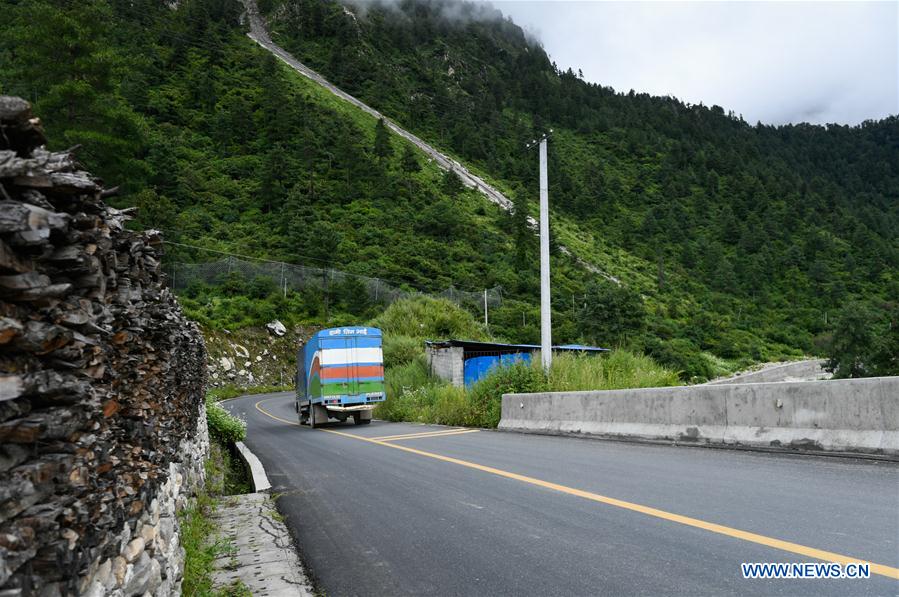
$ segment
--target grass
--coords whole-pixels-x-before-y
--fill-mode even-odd
[[[215,539],[217,527],[212,517],[221,502],[221,496],[249,491],[245,472],[226,447],[213,440],[211,444],[210,456],[206,463],[206,484],[179,514],[181,542],[185,552],[182,592],[185,597],[251,597],[252,593],[240,580],[226,587],[213,588],[212,576],[215,560],[222,555],[227,555],[232,549],[230,541]]]
[[[622,389],[681,385],[677,372],[661,366],[649,357],[621,350],[602,356],[563,354],[554,356],[552,370],[548,376],[543,373],[537,353],[530,362],[520,362],[504,367],[497,367],[486,376],[468,388],[458,388],[430,376],[423,355],[386,371],[387,400],[378,407],[376,413],[379,418],[395,421],[406,421],[490,428],[498,427],[501,414],[501,398],[504,393]]]
[[[211,390],[206,397],[207,422],[211,437],[209,458],[205,462],[206,481],[204,486],[178,515],[181,529],[181,539],[185,552],[185,558],[182,594],[189,597],[251,597],[252,593],[240,580],[224,588],[214,588],[212,580],[215,559],[232,551],[230,541],[215,538],[217,529],[213,516],[223,496],[248,493],[252,490],[247,472],[242,462],[230,448],[230,444],[243,438],[245,434],[245,423],[231,415],[215,400],[219,400]],[[246,394],[246,389],[238,392]]]
[[[207,389],[207,398],[211,398],[214,402],[218,402],[229,399],[245,395],[263,394],[281,392],[293,390],[294,386],[263,385],[247,387],[241,387],[229,384],[223,386]]]
[[[185,552],[185,557],[182,588],[182,594],[188,597],[206,595],[212,595],[212,576],[214,560],[225,551],[222,543],[209,541],[216,528],[211,518],[218,504],[217,500],[203,490],[179,515],[181,532],[181,542]]]
[[[548,379],[548,391],[608,390],[617,389],[671,386],[681,384],[676,372],[660,365],[649,357],[622,350],[618,350],[601,357],[564,354],[554,356],[552,369]],[[532,361],[532,367],[539,367],[539,359]]]

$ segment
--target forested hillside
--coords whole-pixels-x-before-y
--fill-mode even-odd
[[[854,126],[753,125],[717,106],[687,105],[675,99],[615,90],[587,82],[570,70],[560,71],[538,44],[497,11],[479,5],[408,0],[386,4],[343,5],[315,0],[265,1],[277,41],[344,88],[478,167],[522,198],[532,198],[537,184],[533,156],[522,149],[529,139],[551,127],[556,130],[550,152],[551,198],[557,216],[578,222],[577,236],[594,240],[595,251],[615,246],[656,266],[651,284],[633,272],[622,281],[661,303],[647,345],[670,333],[722,354],[746,354],[758,336],[767,341],[814,351],[814,337],[827,334],[845,306],[859,300],[871,306],[869,321],[879,324],[876,334],[887,335],[899,301],[899,117]]]
[[[80,145],[83,162],[123,189],[117,203],[142,208],[135,225],[162,228],[170,240],[231,252],[310,265],[328,265],[425,289],[503,287],[505,302],[490,316],[494,333],[513,341],[537,339],[537,245],[523,218],[536,210],[536,155],[523,147],[536,133],[552,127],[550,178],[555,235],[579,255],[622,278],[621,286],[596,278],[559,253],[553,257],[555,339],[642,348],[690,376],[711,377],[726,360],[766,360],[821,350],[845,306],[862,300],[871,344],[886,345],[899,291],[899,123],[895,117],[859,127],[752,126],[716,107],[688,106],[674,99],[617,93],[556,69],[543,49],[497,13],[461,3],[403,2],[389,8],[368,5],[365,10],[322,0],[261,1],[276,40],[339,85],[473,167],[515,198],[517,215],[506,214],[446,175],[374,121],[286,68],[245,37],[237,0],[181,0],[174,9],[160,0],[8,1],[0,28],[0,92],[28,97],[58,145]],[[208,325],[239,325],[279,317],[299,322],[369,316],[379,309],[349,284],[328,298],[315,293],[282,295],[268,280],[231,280],[226,286],[190,288],[182,298],[189,311]],[[189,251],[173,258],[203,258]]]
[[[59,146],[81,144],[80,158],[111,185],[123,185],[119,205],[139,205],[137,225],[162,228],[168,239],[207,248],[313,266],[329,266],[407,284],[417,289],[513,287],[517,280],[510,256],[513,247],[509,218],[417,154],[372,119],[352,109],[289,70],[246,38],[238,20],[243,9],[237,1],[193,0],[174,10],[155,0],[112,2],[94,0],[82,3],[26,1],[14,4],[10,19],[0,23],[2,91],[30,98]],[[262,281],[234,282],[224,289],[199,289],[183,298],[214,308],[197,311],[211,323],[231,324],[323,317],[323,297],[309,294],[281,297]],[[370,307],[355,287],[335,289],[330,313],[364,314]],[[176,259],[217,258],[198,253],[181,251]]]

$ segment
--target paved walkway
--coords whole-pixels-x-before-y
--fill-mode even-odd
[[[232,549],[216,560],[213,581],[216,588],[223,588],[239,580],[246,585],[255,597],[313,596],[313,590],[300,562],[288,530],[277,511],[271,497],[265,494],[254,493],[227,497],[214,515],[221,533],[221,538],[230,542]]]

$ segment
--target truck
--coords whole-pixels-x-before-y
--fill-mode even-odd
[[[383,368],[382,335],[380,329],[369,327],[337,327],[323,330],[315,334],[298,352],[295,408],[301,425],[308,425],[313,428],[325,424],[332,418],[344,423],[351,415],[356,425],[370,424],[372,417],[372,412],[376,405],[386,399]]]

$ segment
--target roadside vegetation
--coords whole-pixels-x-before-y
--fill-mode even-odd
[[[184,574],[182,584],[182,594],[187,597],[252,597],[252,593],[240,580],[226,587],[213,587],[212,578],[215,560],[230,553],[231,547],[229,541],[217,537],[217,526],[212,516],[227,496],[249,492],[249,486],[245,473],[241,474],[241,463],[236,462],[226,447],[214,440],[211,445],[210,456],[206,464],[206,485],[179,514],[182,546],[185,550]]]
[[[227,587],[213,587],[212,578],[214,560],[231,552],[229,541],[217,537],[217,528],[212,514],[228,496],[247,493],[252,490],[248,474],[242,462],[231,448],[232,443],[244,439],[246,430],[245,423],[229,414],[211,395],[207,395],[206,404],[207,420],[210,436],[210,454],[205,464],[206,482],[203,488],[178,515],[181,527],[181,541],[185,551],[184,577],[182,587],[182,594],[188,597],[253,597],[248,588],[240,580]]]
[[[377,408],[376,415],[380,418],[393,421],[407,421],[491,428],[497,427],[501,413],[501,396],[506,393],[548,392],[586,390],[602,390],[679,385],[680,381],[676,372],[659,365],[649,357],[635,354],[625,350],[618,350],[606,355],[559,354],[554,356],[550,375],[544,375],[538,352],[529,362],[519,362],[496,368],[469,388],[459,388],[430,376],[424,358],[419,356],[403,365],[388,368],[386,372],[387,400]]]
[[[294,389],[293,386],[263,385],[243,387],[232,384],[207,389],[207,413],[209,408],[209,401],[218,402],[245,395],[266,394],[288,391]],[[215,407],[228,414],[217,403]]]
[[[371,323],[381,328],[384,334],[384,353],[387,399],[377,407],[376,417],[394,421],[408,421],[492,428],[499,424],[502,393],[527,392],[597,390],[678,385],[680,381],[676,371],[661,366],[650,357],[622,349],[603,355],[573,354],[555,354],[550,375],[543,374],[539,353],[533,355],[529,362],[519,362],[496,368],[469,388],[457,388],[430,375],[424,352],[424,340],[450,337],[483,340],[492,339],[486,329],[470,314],[448,301],[423,297],[396,302]]]
[[[246,430],[246,426],[244,422],[226,411],[216,400],[212,392],[207,392],[206,403],[206,409],[207,423],[211,439],[215,440],[226,446],[230,442],[235,442],[245,440]]]
[[[899,375],[899,303],[881,305],[880,310],[866,301],[852,302],[837,313],[833,332],[825,339],[824,350],[828,357],[826,368],[838,378]]]

